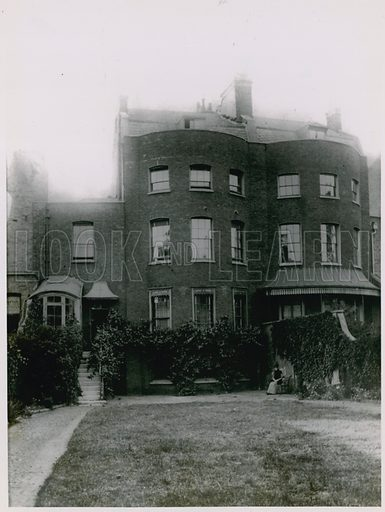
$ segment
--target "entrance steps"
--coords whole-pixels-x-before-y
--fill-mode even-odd
[[[83,351],[81,362],[78,371],[78,378],[81,391],[81,395],[78,401],[80,405],[101,405],[105,403],[103,396],[103,390],[101,378],[99,374],[94,375],[87,369],[88,361],[90,355],[90,351]]]

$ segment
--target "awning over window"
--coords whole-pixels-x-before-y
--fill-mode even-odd
[[[286,295],[325,294],[343,294],[373,296],[380,296],[380,289],[372,284],[359,269],[345,269],[338,267],[332,267],[327,266],[319,268],[304,268],[288,267],[277,272],[275,279],[269,282],[264,286],[267,295],[271,296]]]
[[[110,289],[106,281],[97,281],[92,284],[90,291],[86,294],[84,296],[85,299],[91,299],[98,300],[102,299],[107,300],[117,300],[118,296],[114,294]]]
[[[76,298],[81,298],[82,296],[83,283],[77,279],[72,277],[66,276],[49,276],[48,279],[44,280],[38,287],[30,296],[29,298],[42,294],[51,293],[62,293],[67,294]]]

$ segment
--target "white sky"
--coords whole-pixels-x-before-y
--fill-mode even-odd
[[[381,75],[384,41],[384,1],[377,0],[94,0],[7,0],[1,13],[6,29],[6,133],[8,154],[17,149],[38,151],[43,157],[50,176],[50,191],[71,193],[76,196],[96,196],[107,192],[113,177],[113,131],[119,96],[126,93],[132,106],[160,108],[195,109],[196,102],[202,98],[215,102],[236,73],[246,73],[253,81],[254,113],[325,122],[325,112],[337,107],[341,109],[343,129],[359,136],[366,153],[380,152],[381,120]]]

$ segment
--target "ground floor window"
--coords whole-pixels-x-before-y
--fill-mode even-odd
[[[234,326],[235,329],[239,329],[244,328],[247,324],[247,295],[245,290],[233,290],[233,304]]]
[[[280,319],[290,319],[299,317],[303,316],[303,303],[301,302],[294,302],[296,303],[282,304],[280,307]]]
[[[21,311],[21,294],[7,294],[7,332],[14,332],[17,330],[20,319]]]
[[[65,325],[68,320],[75,317],[74,312],[74,300],[70,298],[66,297],[62,295],[48,295],[43,297],[43,316],[45,324],[54,327],[60,327]]]
[[[206,329],[213,327],[215,320],[215,315],[214,290],[210,289],[193,289],[193,317],[195,325],[199,328]]]
[[[150,313],[151,327],[154,329],[162,329],[171,328],[171,292],[168,288],[164,290],[150,290]]]

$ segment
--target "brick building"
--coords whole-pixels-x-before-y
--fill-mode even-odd
[[[22,316],[23,303],[33,296],[42,298],[45,322],[55,325],[63,324],[68,313],[72,311],[82,324],[86,341],[90,338],[111,307],[116,307],[131,321],[150,320],[152,328],[175,327],[190,319],[203,328],[226,316],[237,326],[309,314],[330,309],[343,309],[357,319],[379,322],[379,288],[372,281],[372,252],[367,163],[357,138],[342,131],[339,112],[329,115],[325,124],[254,117],[250,81],[239,76],[223,94],[218,109],[200,102],[195,112],[182,112],[128,109],[123,99],[116,122],[117,181],[115,198],[70,203],[49,202],[44,177],[37,167],[17,155],[11,170],[10,191],[12,198],[8,232],[9,261],[8,268],[9,306],[13,316],[9,324],[14,327]]]

